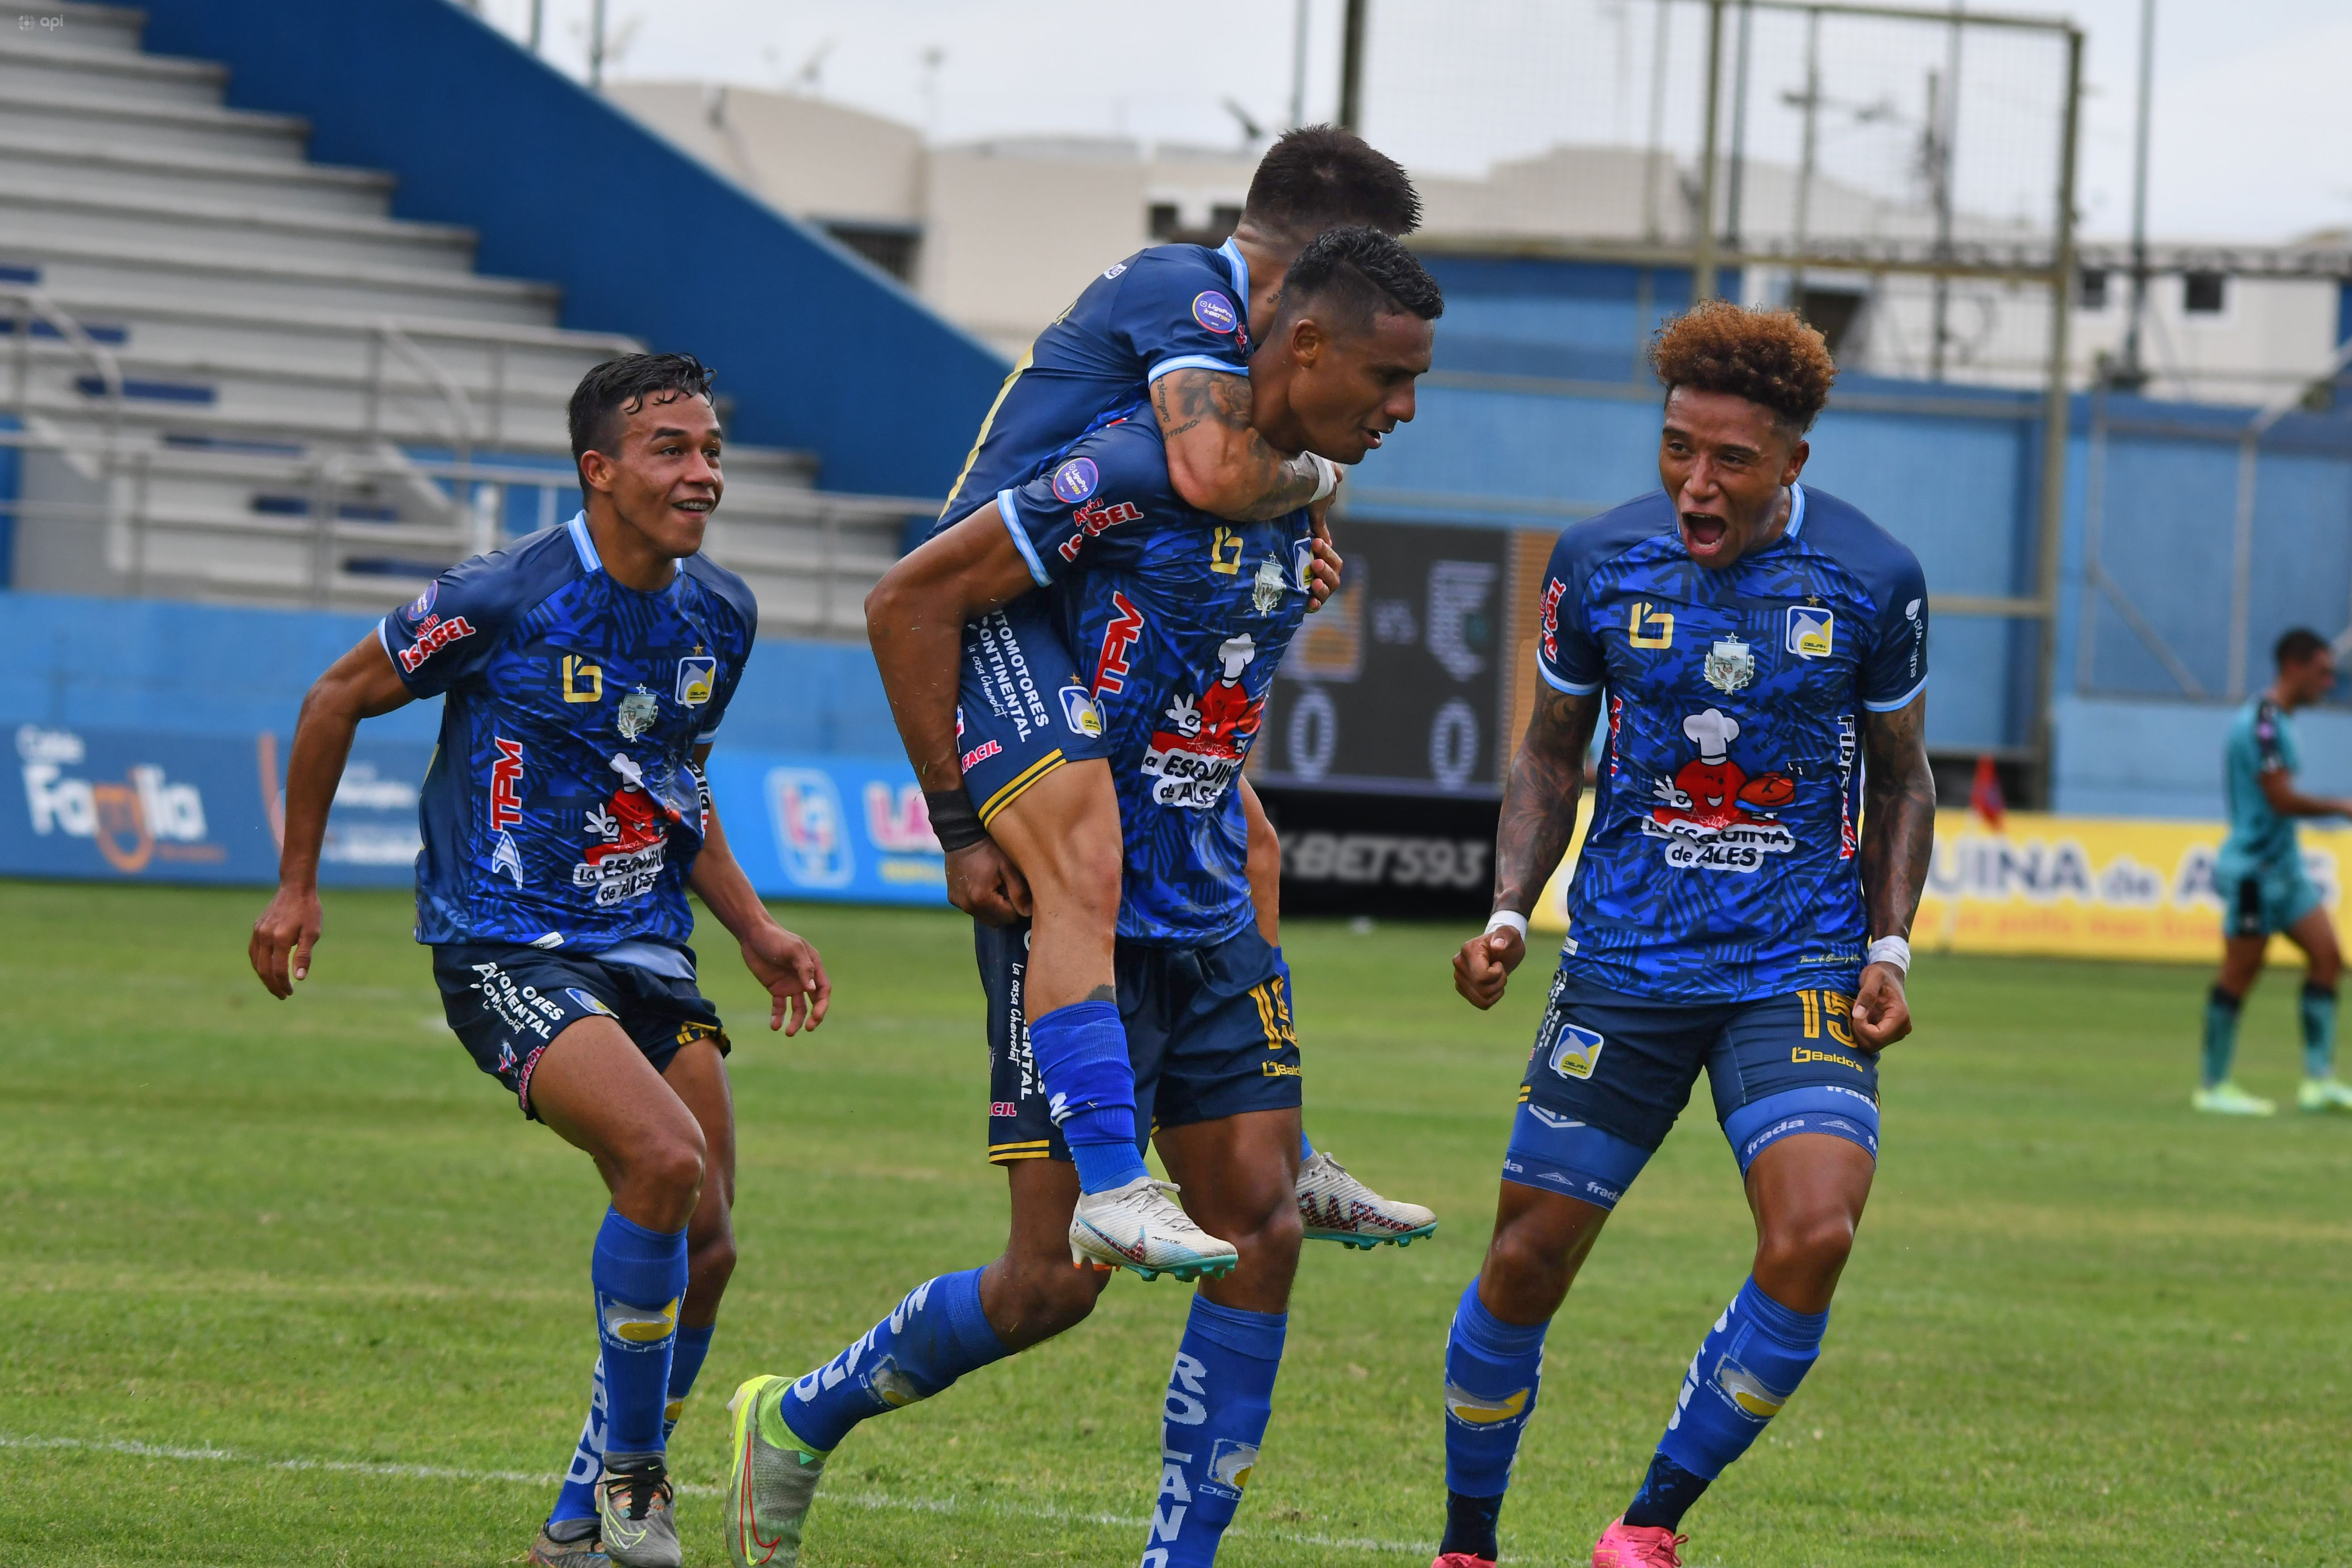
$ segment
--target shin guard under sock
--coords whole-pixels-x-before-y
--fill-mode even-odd
[[[1286,1316],[1222,1307],[1196,1294],[1172,1369],[1163,1409],[1161,1479],[1139,1568],[1204,1568],[1213,1561],[1222,1534],[1231,1522],[1256,1460],[1271,1411],[1271,1398],[1286,1331]]]
[[[1005,1348],[982,1311],[979,1293],[980,1269],[935,1278],[914,1289],[894,1311],[826,1364],[802,1377],[781,1395],[781,1414],[793,1434],[818,1454],[830,1452],[859,1421],[936,1395],[963,1375],[1005,1356]]]
[[[1748,1448],[1795,1391],[1818,1356],[1829,1313],[1798,1313],[1765,1295],[1751,1277],[1709,1332],[1687,1372],[1664,1435],[1650,1476],[1624,1515],[1627,1525],[1675,1528],[1708,1483]]]
[[[2207,1004],[2202,1058],[2202,1083],[2205,1088],[2212,1088],[2230,1079],[2242,1001],[2216,984],[2210,990]]]
[[[675,1342],[677,1313],[688,1279],[687,1229],[665,1233],[640,1227],[609,1207],[591,1257],[608,1414],[605,1455],[658,1454],[663,1451],[663,1420]]]
[[[2320,1081],[2335,1076],[2335,1037],[2337,995],[2335,989],[2306,983],[2300,993],[2299,1010],[2304,1044],[2305,1077]]]
[[[1030,1048],[1052,1115],[1073,1155],[1085,1193],[1110,1190],[1149,1175],[1136,1145],[1134,1075],[1117,1005],[1110,1000],[1090,1000],[1059,1008],[1028,1022]]]
[[[1460,1298],[1448,1338],[1444,1382],[1446,1483],[1449,1492],[1471,1498],[1500,1498],[1507,1489],[1520,1439],[1538,1400],[1546,1324],[1507,1324],[1488,1312],[1480,1301],[1475,1279]]]

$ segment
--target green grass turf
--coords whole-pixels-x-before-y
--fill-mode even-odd
[[[520,1554],[551,1489],[479,1472],[551,1473],[569,1452],[594,1350],[583,1270],[603,1197],[587,1161],[522,1120],[446,1034],[402,896],[337,894],[315,977],[289,1005],[267,998],[242,959],[257,893],[0,884],[0,982],[9,1001],[0,1130],[0,1438],[8,1441],[0,1564],[487,1564]],[[2185,968],[1924,959],[1913,987],[1922,1032],[1889,1058],[1885,1167],[1820,1366],[1789,1410],[1690,1516],[1695,1564],[2333,1563],[2352,1561],[2343,1315],[2352,1278],[2352,1121],[2195,1119],[2186,1109],[2205,976]],[[1439,1371],[1445,1322],[1483,1246],[1514,1088],[1543,988],[1539,965],[1492,1017],[1455,1001],[1444,972],[1454,930],[1297,922],[1290,932],[1315,1135],[1378,1186],[1437,1206],[1446,1224],[1435,1243],[1370,1255],[1309,1247],[1271,1431],[1227,1561],[1267,1564],[1425,1563],[1443,1511]],[[742,1133],[741,1261],[708,1370],[676,1446],[680,1479],[715,1483],[725,1463],[723,1399],[743,1375],[813,1366],[929,1274],[987,1260],[1003,1234],[1003,1181],[983,1161],[985,1078],[967,927],[952,916],[796,907],[783,915],[822,945],[837,983],[834,1020],[807,1041],[745,1030],[733,1060]],[[811,1565],[1132,1563],[1155,1474],[1158,1396],[1187,1300],[1182,1287],[1121,1277],[1081,1331],[856,1433],[838,1453],[809,1532]],[[1543,1396],[1503,1521],[1507,1561],[1576,1563],[1634,1484],[1695,1343],[1741,1279],[1751,1239],[1727,1150],[1705,1113],[1687,1116],[1617,1214],[1550,1338]],[[2291,987],[2274,976],[2248,1010],[2242,1079],[2261,1092],[2293,1092]],[[750,1021],[759,1003],[720,933],[705,964],[721,1008]],[[724,1563],[715,1500],[689,1493],[680,1508],[691,1563]],[[469,1476],[426,1479],[284,1463],[445,1467]]]

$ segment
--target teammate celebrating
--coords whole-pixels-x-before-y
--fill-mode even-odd
[[[2337,983],[2342,966],[2337,937],[2318,890],[2303,870],[2295,818],[2352,815],[2352,802],[2303,795],[2294,786],[2301,760],[2290,717],[2295,709],[2321,700],[2336,683],[2334,650],[2318,633],[2299,627],[2282,635],[2274,649],[2276,677],[2271,687],[2241,708],[2231,725],[2225,754],[2225,776],[2231,829],[2215,862],[2215,881],[2224,904],[2224,956],[2207,1006],[2202,1081],[2191,1102],[2200,1112],[2264,1116],[2274,1113],[2273,1103],[2243,1091],[2230,1078],[2243,998],[2258,978],[2271,936],[2282,933],[2305,954],[2308,966],[2299,1001],[2305,1067],[2297,1103],[2307,1112],[2352,1110],[2352,1088],[2336,1078],[2334,1065]]]
[[[1113,931],[1120,897],[1118,811],[1094,700],[1045,595],[1029,595],[971,627],[971,650],[993,674],[964,712],[973,736],[942,730],[930,748],[910,752],[948,861],[950,898],[980,919],[1003,925],[1034,915],[1024,985],[1030,1031],[1015,1049],[1034,1063],[1074,1153],[1089,1212],[1086,1243],[1098,1260],[1118,1262],[1148,1229],[1201,1268],[1230,1268],[1238,1254],[1229,1240],[1200,1230],[1150,1183],[1132,1145],[1135,1094],[1113,999]],[[1217,247],[1154,246],[1106,269],[1021,359],[1005,382],[941,514],[943,528],[989,498],[1055,471],[1071,505],[1093,496],[1060,457],[1082,435],[1149,402],[1159,418],[1172,491],[1213,530],[1226,521],[1275,518],[1328,497],[1337,480],[1329,459],[1273,444],[1252,421],[1250,344],[1271,325],[1282,273],[1315,235],[1348,224],[1403,235],[1417,225],[1420,203],[1404,171],[1349,132],[1318,125],[1286,132],[1261,160],[1232,239]],[[1364,1248],[1430,1234],[1436,1220],[1426,1207],[1384,1199],[1302,1139],[1298,1203],[1309,1235]],[[1255,876],[1271,889],[1278,883],[1279,843],[1244,782]],[[904,619],[887,613],[876,627],[877,656]],[[993,1152],[1003,1161],[1035,1155],[1026,1143]],[[1098,528],[1109,516],[1097,507],[1085,514]]]
[[[290,753],[279,889],[252,935],[249,957],[267,988],[283,999],[307,974],[322,924],[315,877],[326,818],[358,721],[446,693],[439,746],[422,793],[416,939],[430,946],[450,1028],[523,1111],[590,1155],[612,1193],[590,1268],[600,1349],[590,1416],[558,1502],[528,1560],[557,1568],[676,1568],[681,1562],[664,1457],[667,1434],[704,1359],[732,1263],[733,1131],[721,1020],[697,988],[689,885],[740,943],[744,962],[772,997],[771,1026],[790,1034],[823,1021],[831,988],[815,949],[772,922],[730,852],[699,769],[752,648],[757,605],[743,581],[697,553],[721,491],[719,432],[704,367],[687,355],[633,355],[595,367],[573,392],[569,422],[586,509],[566,524],[453,567],[329,669],[306,696]]]
[[[1080,441],[1054,469],[998,497],[897,564],[869,601],[894,605],[909,629],[882,668],[903,726],[922,744],[952,731],[960,627],[971,611],[1064,579],[1065,644],[1096,649],[1102,727],[1124,840],[1125,897],[1117,915],[1117,1021],[1144,1106],[1127,1147],[1138,1156],[1148,1127],[1193,1218],[1238,1243],[1238,1266],[1200,1286],[1166,1395],[1162,1464],[1144,1568],[1209,1563],[1246,1481],[1266,1424],[1302,1228],[1296,1199],[1301,1071],[1287,972],[1244,873],[1247,830],[1236,789],[1275,667],[1306,612],[1313,537],[1306,513],[1214,531],[1175,497],[1159,427],[1141,411]],[[980,938],[992,1064],[992,1157],[1027,1151],[1008,1167],[1013,1215],[1007,1249],[990,1266],[928,1280],[834,1360],[797,1381],[755,1376],[736,1391],[730,1541],[736,1564],[788,1568],[827,1457],[860,1421],[937,1394],[964,1375],[1072,1327],[1089,1314],[1108,1268],[1073,1269],[1080,1186],[1046,1087],[1018,1051],[1028,999],[1023,932],[982,925]],[[1410,418],[1442,301],[1429,276],[1394,239],[1361,227],[1320,235],[1290,267],[1273,334],[1250,364],[1256,425],[1276,442],[1360,457],[1372,437]],[[1170,1260],[1147,1232],[1123,1260],[1147,1275],[1202,1271]],[[970,713],[987,667],[965,661],[962,701]]]
[[[1605,1221],[1683,1107],[1703,1064],[1759,1235],[1751,1275],[1701,1343],[1638,1494],[1594,1546],[1594,1568],[1671,1568],[1685,1511],[1788,1401],[1814,1359],[1875,1168],[1878,1051],[1908,1034],[1906,936],[1929,863],[1935,793],[1923,741],[1927,604],[1916,558],[1852,507],[1798,483],[1835,371],[1821,337],[1794,315],[1705,303],[1661,330],[1654,359],[1666,394],[1659,461],[1663,489],[1564,530],[1544,580],[1537,708],[1508,779],[1496,848],[1496,915],[1454,959],[1456,988],[1480,1009],[1494,1006],[1524,955],[1527,917],[1570,841],[1591,733],[1606,711],[1592,820],[1570,896],[1571,927],[1521,1089],[1490,1251],[1456,1309],[1444,1376],[1449,1510],[1439,1568],[1474,1568],[1496,1560],[1496,1520],[1538,1388],[1545,1332]]]

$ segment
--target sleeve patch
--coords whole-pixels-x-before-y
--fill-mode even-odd
[[[1192,303],[1192,314],[1195,321],[1210,331],[1221,334],[1233,333],[1239,322],[1238,313],[1227,296],[1215,290],[1204,290],[1196,296]]]

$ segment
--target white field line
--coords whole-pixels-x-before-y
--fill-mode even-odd
[[[115,1454],[164,1460],[249,1464],[278,1470],[310,1471],[398,1479],[504,1483],[552,1489],[563,1479],[560,1473],[480,1469],[410,1464],[303,1458],[268,1459],[215,1447],[182,1447],[119,1439],[0,1436],[0,1450],[67,1450]],[[828,1492],[821,1500],[835,1506],[939,1514],[981,1514],[1143,1530],[1150,1524],[1149,1518],[1070,1510],[992,1499],[899,1497],[876,1492]],[[1363,1538],[1340,1538],[1307,1532],[1237,1525],[1225,1531],[1229,1537],[1312,1546],[1330,1550],[1415,1555],[1432,1551],[1430,1545]],[[675,1488],[679,1494],[712,1497],[723,1495],[724,1488],[679,1481]]]

